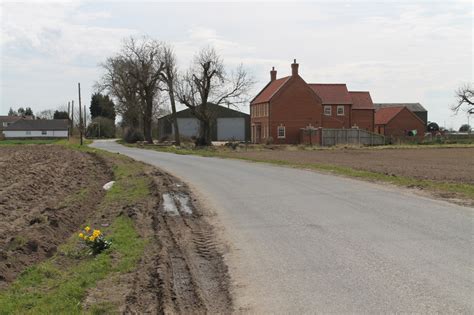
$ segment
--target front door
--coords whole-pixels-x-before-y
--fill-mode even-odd
[[[255,137],[256,143],[261,143],[261,134],[262,130],[261,125],[256,125],[256,139]]]

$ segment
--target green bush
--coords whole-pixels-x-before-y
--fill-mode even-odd
[[[123,136],[123,140],[128,143],[135,143],[139,141],[144,141],[144,137],[142,133],[138,130],[131,128],[127,128],[124,133]]]
[[[87,137],[96,138],[114,138],[115,136],[115,125],[114,121],[108,118],[102,117],[97,117],[92,120],[92,121],[87,128],[87,134],[86,132]]]

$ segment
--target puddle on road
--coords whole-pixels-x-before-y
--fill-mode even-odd
[[[180,194],[177,198],[180,204],[181,208],[180,208],[183,213],[188,214],[192,214],[192,210],[190,206],[189,205],[189,196]]]
[[[178,216],[179,214],[176,204],[174,200],[170,194],[166,193],[164,193],[163,196],[163,205],[164,211],[168,213],[173,216]]]

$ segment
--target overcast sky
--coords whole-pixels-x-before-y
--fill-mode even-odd
[[[449,127],[457,128],[468,120],[464,113],[454,116],[448,108],[454,101],[454,90],[463,83],[473,81],[473,10],[471,1],[328,1],[288,3],[283,2],[233,3],[108,1],[28,2],[19,3],[0,1],[1,19],[0,42],[1,51],[0,114],[7,114],[9,107],[31,106],[34,112],[55,108],[77,98],[77,82],[81,82],[83,103],[89,104],[93,85],[101,75],[100,63],[117,51],[123,38],[132,35],[145,35],[172,43],[175,47],[180,67],[186,68],[195,52],[205,46],[214,45],[230,68],[242,63],[257,81],[255,94],[269,81],[269,69],[275,65],[279,77],[290,74],[290,64],[295,57],[300,65],[300,74],[308,83],[347,83],[349,90],[369,90],[374,102],[419,102],[428,109],[428,119]]]

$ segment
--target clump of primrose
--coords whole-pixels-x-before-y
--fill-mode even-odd
[[[90,254],[95,255],[100,253],[111,246],[112,243],[104,238],[104,236],[101,231],[96,229],[92,230],[89,226],[86,226],[83,231],[78,234],[79,238],[83,240],[85,244],[90,250]]]

